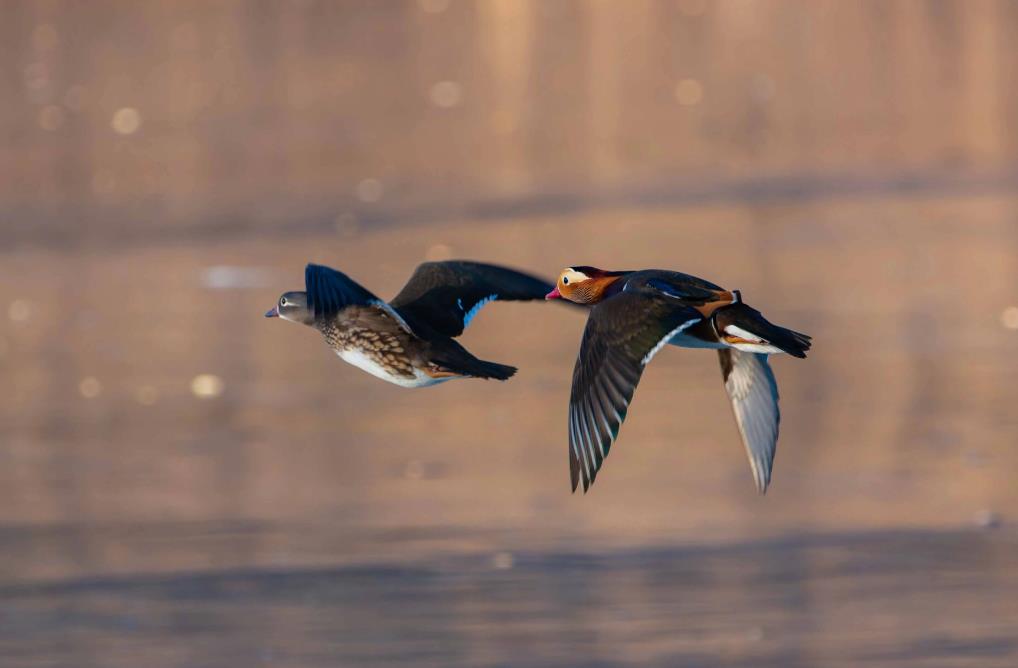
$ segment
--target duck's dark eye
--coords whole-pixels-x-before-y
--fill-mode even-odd
[[[284,307],[288,305],[288,302],[286,298],[281,298],[280,301],[280,306]]]
[[[569,284],[569,280],[568,277],[563,277],[562,280],[563,285],[567,285]]]

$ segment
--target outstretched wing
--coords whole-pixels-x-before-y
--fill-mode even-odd
[[[423,322],[437,332],[452,337],[459,336],[483,305],[493,300],[541,300],[553,288],[552,284],[534,276],[504,267],[476,262],[455,260],[420,264],[405,286],[390,304],[411,322]]]
[[[726,348],[718,351],[725,386],[731,401],[735,417],[749,460],[757,488],[761,494],[765,493],[770,480],[772,466],[778,435],[780,418],[778,390],[776,380],[768,362],[768,355],[741,351],[733,348]]]
[[[641,292],[624,291],[594,306],[590,313],[574,371],[569,410],[569,453],[571,482],[574,492],[581,480],[585,492],[592,484],[619,431],[644,368],[672,336],[702,320],[702,316],[692,307]]]
[[[322,265],[308,264],[305,270],[305,289],[307,294],[308,306],[313,312],[316,320],[332,318],[340,311],[350,305],[373,305],[380,302],[377,297],[341,272]]]

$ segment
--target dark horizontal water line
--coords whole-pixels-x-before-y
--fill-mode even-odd
[[[370,206],[345,199],[319,203],[288,214],[268,217],[244,212],[211,215],[200,223],[181,223],[153,213],[158,222],[142,227],[133,223],[142,215],[137,206],[102,209],[82,207],[55,213],[30,210],[0,211],[0,250],[23,245],[50,248],[146,246],[237,239],[254,235],[269,237],[333,234],[337,212],[352,213],[362,231],[410,225],[432,224],[454,220],[486,220],[569,216],[589,211],[633,207],[647,210],[678,209],[722,205],[802,204],[829,199],[845,199],[995,195],[1018,195],[1018,164],[990,171],[976,171],[941,168],[888,172],[801,172],[749,177],[698,179],[678,178],[645,185],[631,185],[612,188],[585,187],[532,193],[513,197],[484,197],[439,203],[429,201]]]
[[[779,558],[790,551],[848,549],[871,569],[877,568],[883,558],[893,559],[892,569],[916,567],[916,560],[958,559],[960,553],[971,554],[975,548],[988,542],[1002,547],[1018,545],[1018,534],[1006,528],[990,530],[971,528],[933,529],[904,528],[892,529],[794,533],[759,539],[705,544],[675,545],[655,545],[599,551],[593,550],[536,550],[524,548],[514,553],[515,567],[521,570],[551,571],[560,570],[605,571],[652,568],[657,565],[689,560],[728,558],[754,562],[769,555]],[[24,581],[15,580],[0,584],[0,597],[54,595],[93,591],[113,591],[236,582],[263,583],[282,583],[320,579],[340,580],[345,578],[398,577],[422,578],[489,570],[491,553],[465,553],[423,555],[417,559],[379,562],[286,567],[240,566],[220,569],[102,574]],[[844,563],[839,568],[851,568]]]

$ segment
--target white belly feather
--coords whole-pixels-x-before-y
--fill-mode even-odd
[[[413,388],[430,386],[449,380],[455,377],[447,377],[435,378],[428,375],[419,369],[414,368],[414,378],[392,374],[369,356],[358,350],[336,351],[338,356],[346,362],[378,378],[402,387]]]
[[[733,348],[747,352],[772,354],[785,352],[778,348],[741,329],[730,326],[726,332],[748,339],[752,337],[757,339],[758,343],[742,343],[730,344],[723,342],[709,342],[693,337],[681,332],[670,339],[669,344],[687,348],[701,348],[712,349]],[[737,332],[730,331],[736,328]]]

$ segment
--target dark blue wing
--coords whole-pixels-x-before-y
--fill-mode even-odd
[[[389,304],[412,322],[422,322],[435,331],[453,338],[461,333],[484,304],[496,300],[543,300],[546,294],[553,288],[553,284],[537,277],[504,267],[469,261],[449,261],[424,263],[419,266],[401,291]]]
[[[316,320],[331,318],[349,305],[370,305],[380,302],[377,297],[341,272],[321,265],[307,264],[305,271],[305,285],[309,307],[313,312]]]

